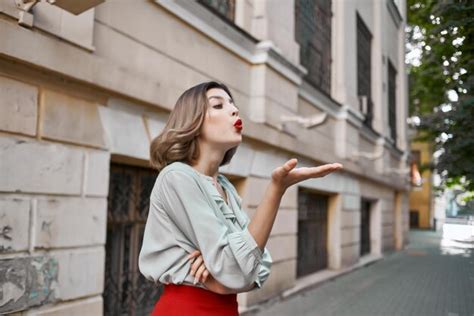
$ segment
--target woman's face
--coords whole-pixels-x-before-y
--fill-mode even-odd
[[[200,137],[202,141],[206,142],[214,147],[219,147],[226,151],[240,144],[242,140],[242,122],[239,116],[239,111],[228,94],[223,90],[219,88],[212,88],[206,93],[208,100],[208,109],[203,124]]]

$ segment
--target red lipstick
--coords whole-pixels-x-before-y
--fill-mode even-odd
[[[243,127],[242,125],[242,121],[241,119],[237,119],[234,124],[234,126],[237,130],[241,131]]]

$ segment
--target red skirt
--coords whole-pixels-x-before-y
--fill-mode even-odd
[[[200,316],[210,316],[214,315],[225,316],[239,316],[238,311],[237,294],[222,295],[200,288],[191,286],[170,284],[164,286],[164,291],[154,308],[151,316],[181,316],[185,315]]]

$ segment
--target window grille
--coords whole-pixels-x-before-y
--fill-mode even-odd
[[[332,17],[331,6],[331,0],[295,0],[295,37],[300,46],[300,62],[308,71],[305,80],[313,86],[324,93],[330,96],[331,82],[331,21]]]
[[[106,250],[105,285],[103,297],[104,301],[104,315],[124,315],[138,316],[150,314],[162,291],[162,287],[156,285],[142,276],[138,269],[138,256],[141,248],[145,223],[148,215],[149,201],[150,194],[156,178],[156,172],[149,169],[112,164],[110,172],[108,206]]]
[[[235,18],[235,0],[198,0],[199,4],[200,3],[216,14],[230,21],[234,22]]]
[[[327,268],[328,260],[327,242],[328,230],[328,196],[317,194],[303,190],[298,191],[298,241],[297,275],[298,277],[313,273]]]

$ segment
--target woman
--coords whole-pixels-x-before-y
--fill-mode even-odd
[[[242,121],[229,89],[221,83],[205,82],[189,89],[180,96],[162,133],[152,141],[150,150],[151,165],[160,171],[150,196],[150,209],[145,229],[139,261],[139,269],[146,278],[164,284],[164,292],[151,315],[238,315],[236,293],[244,292],[261,287],[270,274],[271,258],[266,246],[282,196],[289,186],[309,178],[321,177],[343,167],[339,164],[330,164],[312,168],[296,168],[297,160],[293,158],[274,170],[269,184],[254,217],[250,220],[241,208],[241,200],[232,184],[218,172],[219,167],[229,163],[242,139]]]

